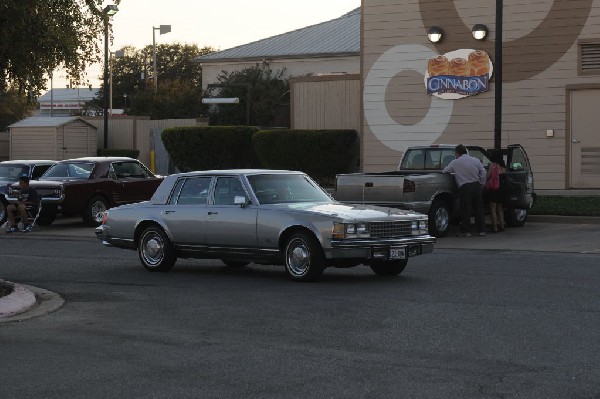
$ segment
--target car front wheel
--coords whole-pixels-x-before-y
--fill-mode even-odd
[[[528,213],[527,209],[514,209],[512,208],[507,210],[505,217],[507,224],[512,227],[521,227],[525,224],[527,219]]]
[[[4,201],[0,199],[0,225],[4,224],[4,223],[7,219],[7,214],[6,209],[7,205]]]
[[[374,273],[380,276],[393,276],[401,274],[407,265],[408,259],[403,260],[383,261],[379,261],[371,263],[370,266]]]
[[[100,225],[102,221],[104,211],[108,210],[108,201],[104,198],[100,196],[93,196],[87,204],[83,216],[83,220],[87,225],[95,227]]]
[[[300,281],[315,281],[323,272],[325,268],[325,259],[323,251],[317,239],[308,233],[301,232],[292,234],[287,241],[284,250],[284,261],[286,270],[288,274],[293,280]]]
[[[140,236],[137,244],[139,257],[144,267],[149,271],[166,272],[172,269],[177,259],[172,244],[164,231],[160,228],[156,226],[152,226],[145,229]]]

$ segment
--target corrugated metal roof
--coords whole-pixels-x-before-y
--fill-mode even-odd
[[[357,8],[339,18],[254,42],[196,58],[195,62],[212,62],[236,59],[249,59],[268,57],[311,56],[319,55],[328,56],[339,54],[360,53],[360,21],[361,17],[360,8]]]
[[[77,116],[71,117],[31,117],[24,119],[9,126],[9,128],[22,127],[59,127],[67,124],[71,122],[76,120],[80,120],[89,125],[94,126],[87,122],[83,119]]]
[[[78,101],[85,102],[90,101],[98,95],[99,89],[97,88],[92,88],[91,90],[88,88],[76,88],[72,89],[68,88],[54,88],[44,94],[38,98],[38,102],[51,102],[51,92],[52,94],[52,101],[56,102],[75,101],[80,100]]]

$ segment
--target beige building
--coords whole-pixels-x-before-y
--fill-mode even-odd
[[[268,68],[274,71],[284,70],[284,77],[313,75],[317,74],[358,73],[360,69],[360,10],[356,9],[338,18],[318,24],[221,51],[196,58],[195,61],[202,64],[202,87],[206,89],[208,84],[217,83],[217,76],[223,71],[230,72],[256,66]]]
[[[493,69],[495,65],[495,2],[476,0],[362,0],[362,30],[361,28],[363,167],[365,171],[383,171],[395,169],[404,149],[411,145],[439,143],[467,143],[492,148],[494,144],[495,96]],[[600,0],[543,0],[538,2],[504,1],[503,44],[503,96],[501,140],[502,147],[515,143],[521,144],[527,149],[535,175],[536,189],[600,188],[600,135],[597,115],[600,110]],[[435,66],[429,67],[429,60],[462,58],[466,60],[473,50],[481,50],[489,56],[490,72],[471,74],[452,69],[444,70],[442,78],[436,76]],[[475,24],[487,25],[489,32],[486,40],[475,40],[470,31]],[[442,40],[434,44],[428,40],[428,29],[438,27],[443,33]],[[468,86],[488,79],[486,90],[478,94],[471,93]],[[456,91],[456,82],[462,82],[463,89]],[[427,88],[439,91],[428,94]]]

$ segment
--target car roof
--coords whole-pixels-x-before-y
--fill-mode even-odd
[[[137,161],[136,159],[128,157],[80,157],[82,158],[78,158],[63,160],[58,163],[79,162],[93,162],[97,163],[106,162],[129,161]]]
[[[195,171],[180,173],[176,175],[181,176],[214,175],[218,174],[221,175],[237,175],[242,174],[246,175],[269,174],[302,174],[304,173],[299,171],[281,170],[259,169],[226,169],[222,170],[211,170]]]
[[[10,160],[8,161],[4,161],[0,162],[0,164],[24,164],[28,165],[47,164],[53,164],[58,162],[54,160]]]

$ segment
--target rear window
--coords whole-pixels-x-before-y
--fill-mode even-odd
[[[44,174],[40,180],[59,178],[88,179],[94,167],[95,163],[60,163],[54,165]]]

